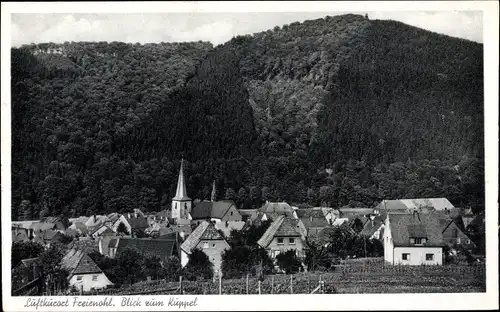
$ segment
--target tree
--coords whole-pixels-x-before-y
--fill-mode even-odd
[[[239,278],[247,274],[253,274],[260,277],[271,272],[273,267],[273,262],[269,257],[266,250],[265,250],[259,246],[252,246],[238,245],[240,246],[235,246],[230,249],[224,251],[222,255],[222,272],[226,278]]]
[[[285,274],[292,274],[300,271],[301,266],[301,262],[298,258],[295,250],[289,250],[281,253],[276,256],[276,260],[279,267],[287,273]]]
[[[56,243],[52,243],[49,249],[40,254],[39,259],[41,265],[42,277],[44,281],[48,291],[53,294],[57,290],[65,290],[68,286],[68,282],[67,277],[69,273],[62,265],[62,260],[65,254],[66,250],[64,246]]]
[[[315,239],[308,237],[306,240],[306,256],[304,261],[307,266],[308,270],[314,271],[319,270],[329,270],[332,266],[333,257],[328,248],[326,244],[323,244],[319,241]]]
[[[188,280],[197,280],[198,278],[207,279],[211,279],[214,273],[213,270],[213,265],[210,261],[207,255],[201,250],[196,248],[191,253],[189,256],[189,260],[187,264],[182,271],[182,275]]]
[[[127,229],[127,228],[124,223],[120,223],[118,227],[117,228],[117,233],[122,233],[126,235],[129,235],[129,233]]]
[[[236,198],[236,192],[231,188],[227,188],[229,189],[226,189],[225,195],[225,199],[230,200],[235,200]]]
[[[144,261],[145,263],[144,255],[134,248],[127,247],[121,252],[120,252],[116,258],[117,263],[116,278],[123,283],[125,282],[131,284],[144,279],[146,275],[144,271]]]
[[[172,256],[167,259],[166,263],[164,263],[162,271],[162,277],[167,279],[168,280],[173,281],[177,281],[178,280],[181,273],[181,263],[178,257],[174,256]]]
[[[162,267],[161,262],[161,258],[155,255],[146,255],[144,258],[144,270],[145,276],[155,278],[153,279],[158,279],[161,275],[161,271]]]
[[[21,260],[30,258],[34,258],[39,257],[44,250],[44,246],[40,244],[35,242],[27,241],[29,242],[13,242],[11,250],[11,267],[13,268],[19,264]]]

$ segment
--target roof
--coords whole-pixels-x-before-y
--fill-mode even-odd
[[[332,226],[340,226],[345,223],[349,221],[348,220],[347,218],[338,218],[333,221]]]
[[[67,245],[71,249],[81,250],[90,253],[95,251],[99,252],[99,244],[98,240],[91,239],[79,240],[76,239]]]
[[[107,216],[101,215],[92,215],[85,223],[86,226],[89,227],[97,226],[103,223],[107,220]]]
[[[39,258],[37,257],[33,258],[30,258],[21,260],[21,263],[26,267],[30,267],[34,265],[40,265]]]
[[[192,231],[191,225],[170,225],[168,226],[160,226],[159,231],[158,231],[160,236],[162,236],[171,233],[178,233],[183,232],[186,234],[190,234]]]
[[[181,201],[186,201],[191,200],[187,195],[186,186],[183,172],[184,162],[185,161],[181,160],[181,164],[178,179],[177,187],[175,196],[172,200]]]
[[[30,241],[27,230],[23,228],[19,228],[17,229],[12,229],[12,240],[13,242],[24,241]]]
[[[365,236],[370,237],[378,230],[380,229],[380,228],[384,223],[384,218],[381,216],[375,216],[372,221],[369,217],[366,221],[365,220],[364,226],[360,234]]]
[[[203,221],[198,226],[188,237],[181,246],[181,249],[187,253],[190,253],[198,244],[202,240],[224,240],[221,234],[220,234],[212,223],[207,221]]]
[[[445,243],[443,241],[442,230],[438,218],[433,214],[422,214],[416,213],[414,214],[389,214],[389,222],[394,245],[395,246],[412,246],[409,242],[410,237],[423,237],[427,238],[427,242],[424,246],[441,246]]]
[[[274,237],[301,237],[302,235],[299,224],[298,225],[299,220],[281,215],[275,220],[271,224],[263,235],[258,242],[259,245],[265,248],[270,244]]]
[[[85,224],[88,221],[89,217],[83,216],[79,216],[81,217],[73,218],[69,218],[69,220],[71,223],[80,222]]]
[[[293,214],[294,210],[288,203],[284,202],[266,202],[263,206],[258,209],[261,212],[270,213],[289,214]]]
[[[80,232],[81,234],[85,235],[89,232],[87,227],[83,222],[79,221],[75,221],[68,229],[76,230]]]
[[[320,210],[312,210],[306,209],[306,211],[302,210],[304,209],[300,209],[296,211],[299,218],[307,229],[312,228],[321,228],[329,225],[329,224],[322,211]]]
[[[418,199],[409,199],[387,200],[383,200],[377,207],[381,210],[390,210],[388,211],[397,210],[410,210],[427,207],[428,208],[432,208],[436,211],[442,211],[442,210],[455,208],[453,204],[446,198],[420,198]]]
[[[374,208],[350,208],[344,207],[346,208],[339,208],[339,215],[343,218],[349,218],[349,219],[366,215],[373,214],[374,212]]]
[[[147,255],[154,255],[160,257],[163,261],[167,260],[171,256],[177,254],[176,246],[177,240],[175,239],[163,239],[141,238],[127,238],[123,237],[118,239],[118,243],[116,253],[118,255],[127,248],[135,248],[140,252]],[[111,239],[109,244],[110,248],[116,244],[115,239]]]
[[[130,218],[126,218],[130,225],[132,229],[145,229],[149,227],[149,225],[147,219],[147,218],[142,217],[134,218],[136,217],[132,217]]]
[[[32,229],[35,231],[41,231],[50,230],[54,229],[55,225],[54,223],[40,222],[35,222],[37,223],[32,223],[31,228]]]
[[[191,216],[193,220],[204,219],[208,219],[213,218],[222,219],[227,212],[232,206],[236,207],[234,202],[229,200],[224,200],[222,201],[203,201],[195,205],[191,212]]]
[[[15,226],[26,229],[31,229],[33,223],[37,223],[40,221],[36,220],[32,220],[30,221],[14,221],[12,222],[12,226]]]
[[[226,222],[219,222],[215,224],[215,228],[222,231],[226,237],[230,237],[230,232],[233,230],[241,231],[247,223],[243,221],[228,221]]]
[[[70,273],[70,277],[76,274],[81,274],[102,273],[102,271],[88,255],[87,253],[81,250],[74,249],[70,249],[62,259],[62,267],[66,269]]]

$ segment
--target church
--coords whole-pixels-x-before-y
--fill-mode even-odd
[[[180,169],[177,186],[176,193],[172,200],[171,213],[171,218],[175,220],[177,224],[183,223],[182,220],[190,220],[191,216],[192,200],[187,195],[185,180],[183,171],[184,169],[184,161],[182,158]]]

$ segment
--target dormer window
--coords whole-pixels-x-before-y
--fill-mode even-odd
[[[422,245],[426,243],[428,239],[420,237],[416,237],[414,238],[410,238],[410,243],[413,244],[418,245]]]

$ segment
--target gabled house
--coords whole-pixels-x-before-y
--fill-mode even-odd
[[[250,224],[251,224],[258,218],[259,214],[259,213],[258,209],[240,209],[238,210],[242,217],[242,221],[244,221]]]
[[[387,214],[385,222],[383,238],[385,261],[391,264],[410,265],[442,265],[443,259],[443,250],[444,244],[442,232],[438,219],[433,214],[420,214],[415,212],[410,214]]]
[[[241,221],[242,217],[237,208],[234,202],[230,200],[224,200],[220,201],[201,201],[195,205],[191,212],[191,217],[192,223],[197,224],[204,220],[209,221],[219,222],[234,221]]]
[[[298,209],[295,211],[297,216],[301,221],[305,228],[306,232],[306,236],[317,235],[321,230],[330,225],[329,221],[325,217],[324,212],[320,209],[308,208],[310,209]]]
[[[46,230],[41,232],[36,236],[34,237],[33,241],[39,243],[48,247],[54,242],[61,242],[63,239],[63,235],[61,232],[53,230]]]
[[[365,221],[363,228],[359,233],[359,234],[367,237],[370,239],[376,239],[382,241],[383,237],[382,236],[384,225],[384,217],[380,215],[370,215]]]
[[[299,258],[303,258],[305,256],[304,251],[305,234],[303,230],[303,224],[301,227],[301,220],[282,215],[275,220],[273,222],[259,240],[258,245],[267,250],[271,259],[275,259],[278,254],[290,250],[294,250]]]
[[[460,246],[467,250],[471,250],[476,247],[475,243],[463,232],[454,220],[444,219],[438,219],[442,230],[443,239],[446,245],[451,248],[456,248]]]
[[[92,232],[96,230],[96,228],[100,227],[105,224],[106,220],[107,220],[107,216],[103,215],[91,215],[85,223],[85,225],[89,231],[90,232]]]
[[[214,274],[216,275],[221,273],[222,254],[225,250],[230,249],[230,245],[228,243],[215,227],[213,223],[203,220],[181,245],[181,263],[182,267],[186,266],[189,260],[189,256],[193,250],[197,248],[201,250],[206,254],[213,265]]]
[[[73,221],[73,224],[69,226],[67,230],[66,231],[68,235],[73,236],[85,236],[89,235],[89,231],[88,229],[83,222],[79,221]],[[72,234],[74,233],[75,235]]]
[[[74,287],[80,291],[87,292],[93,289],[103,289],[113,284],[104,273],[88,255],[87,253],[81,250],[70,249],[62,259],[62,267],[69,272],[68,279],[70,287]]]
[[[94,230],[90,235],[91,237],[96,238],[107,235],[114,235],[115,233],[109,225],[104,225],[104,224]]]

